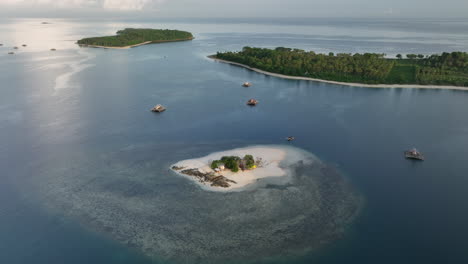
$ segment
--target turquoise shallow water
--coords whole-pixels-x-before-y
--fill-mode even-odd
[[[218,51],[239,49],[245,45],[270,47],[287,46],[329,52],[431,53],[456,50],[468,51],[467,21],[377,21],[369,20],[207,21],[93,21],[53,20],[51,25],[41,25],[39,20],[24,20],[2,20],[0,26],[0,84],[0,232],[0,261],[7,263],[139,263],[161,262],[156,259],[151,260],[130,244],[120,243],[106,233],[93,233],[93,220],[75,208],[78,204],[95,211],[111,212],[115,197],[127,197],[128,207],[165,213],[152,221],[161,224],[189,218],[203,219],[195,210],[180,210],[171,206],[189,204],[203,195],[193,184],[167,173],[167,167],[178,160],[197,157],[214,151],[259,144],[282,144],[285,136],[296,135],[295,146],[315,154],[322,160],[338,168],[366,198],[366,208],[345,236],[318,251],[301,257],[283,256],[265,262],[330,263],[465,263],[468,259],[466,250],[467,193],[468,122],[466,116],[468,93],[459,91],[396,89],[367,89],[300,81],[280,80],[209,60],[205,57]],[[197,38],[191,42],[145,46],[129,50],[79,49],[73,41],[84,36],[107,34],[129,26],[140,27],[166,27],[192,31]],[[413,146],[420,148],[428,159],[423,163],[408,162],[401,157],[402,151]],[[154,115],[147,110],[157,103],[165,104],[169,110],[163,115]],[[245,101],[253,96],[262,102],[255,108],[245,108]],[[163,203],[145,207],[145,198],[155,196]],[[28,43],[13,56],[5,54],[13,47]],[[255,85],[247,90],[239,86],[243,81],[251,81]],[[298,215],[298,210],[290,210],[285,216]]]

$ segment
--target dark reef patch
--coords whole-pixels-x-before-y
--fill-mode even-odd
[[[152,159],[153,153],[151,146],[140,146],[89,159],[89,153],[77,158],[75,166],[55,171],[46,171],[37,178],[38,195],[49,208],[78,220],[86,227],[108,236],[149,256],[174,262],[190,262],[217,263],[229,261],[254,262],[276,256],[289,256],[306,254],[338,239],[344,235],[347,228],[358,214],[362,205],[362,198],[343,175],[311,154],[297,149],[304,157],[304,162],[299,162],[289,167],[290,181],[285,185],[270,183],[253,190],[223,193],[205,191],[182,177],[174,177],[174,172],[167,169],[171,163],[185,156],[182,152],[172,151],[163,159]],[[205,153],[213,152],[215,146],[204,147],[197,151]]]

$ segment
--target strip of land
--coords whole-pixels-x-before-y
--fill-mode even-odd
[[[110,36],[86,38],[77,41],[77,44],[83,47],[114,49],[127,49],[144,45],[151,44],[173,42],[188,41],[194,39],[193,35],[189,32],[174,30],[148,29],[136,29],[129,28],[118,31],[115,36]]]
[[[431,89],[441,89],[460,90],[467,91],[468,87],[459,86],[437,85],[429,85],[407,84],[374,84],[354,83],[334,81],[326,80],[322,79],[305,77],[285,75],[283,74],[274,73],[251,67],[247,65],[217,58],[215,55],[212,55],[207,57],[216,61],[224,63],[245,68],[252,71],[266,75],[284,79],[312,81],[333,84],[349,86],[355,87],[376,88],[408,88]]]
[[[351,86],[368,87],[392,88],[396,87],[405,88],[464,89],[468,88],[468,52],[444,52],[440,54],[425,55],[421,54],[407,54],[405,60],[400,53],[394,58],[390,58],[381,53],[341,53],[335,54],[331,52],[327,54],[317,53],[300,49],[280,47],[274,49],[250,47],[244,47],[241,51],[227,52],[219,52],[211,57],[236,65],[277,77],[300,80],[310,80]]]

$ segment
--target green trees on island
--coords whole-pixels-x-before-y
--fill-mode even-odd
[[[227,169],[231,170],[233,172],[238,172],[240,168],[241,169],[252,169],[256,167],[256,164],[253,156],[251,155],[245,155],[243,159],[237,156],[224,156],[219,160],[215,160],[211,162],[211,168],[214,169],[221,168],[219,167],[223,166]]]
[[[120,47],[134,45],[150,41],[154,43],[174,41],[189,40],[193,39],[193,35],[189,32],[176,30],[160,29],[142,29],[126,28],[128,29],[121,30],[117,32],[117,35],[113,36],[96,37],[90,38],[85,38],[78,41],[78,44],[84,45],[106,46],[111,47]]]
[[[320,54],[310,51],[280,47],[273,49],[245,47],[239,52],[225,52],[216,54],[217,58],[239,63],[270,72],[295,76],[299,76],[345,82],[355,82],[371,84],[424,84],[468,86],[468,54],[464,52],[445,53],[438,55],[425,56],[421,54],[408,54],[404,60],[401,54],[397,54],[397,59],[391,59],[385,58],[385,54],[368,53],[360,54],[337,53]]]
[[[244,159],[243,159],[245,163],[245,165],[247,169],[251,169],[255,167],[255,161],[252,155],[245,155]]]

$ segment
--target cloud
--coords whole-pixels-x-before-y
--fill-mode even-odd
[[[158,4],[162,3],[164,1],[160,0],[104,0],[102,4],[103,8],[108,9],[129,10],[142,10],[143,8],[150,7],[154,7]]]
[[[99,8],[111,10],[142,10],[146,8],[155,8],[165,0],[0,0],[0,5],[6,5],[16,7],[25,7],[29,8],[38,7],[69,8]]]

